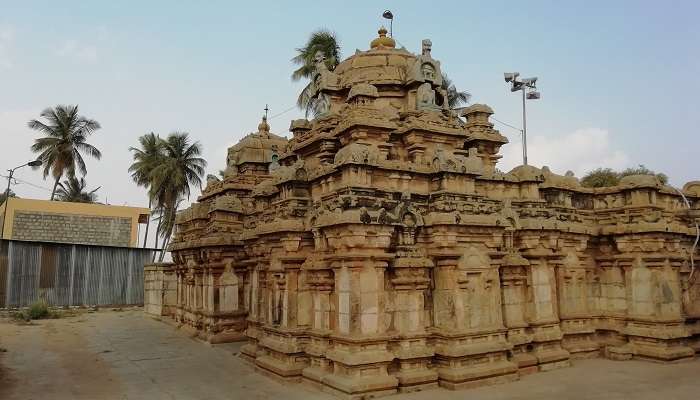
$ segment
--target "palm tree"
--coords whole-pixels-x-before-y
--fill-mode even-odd
[[[201,156],[202,148],[199,142],[191,143],[188,133],[173,132],[162,143],[163,157],[151,172],[150,194],[156,203],[156,207],[162,209],[159,234],[163,239],[163,247],[160,257],[161,262],[164,256],[167,242],[172,233],[176,214],[180,202],[185,198],[189,199],[191,192],[191,186],[201,188],[207,162]]]
[[[78,115],[78,106],[59,105],[54,108],[47,108],[39,115],[47,121],[47,124],[36,119],[28,122],[29,128],[40,132],[45,136],[35,140],[31,147],[32,151],[39,154],[38,159],[43,161],[43,172],[44,180],[50,173],[55,180],[50,200],[53,200],[61,177],[65,175],[73,178],[77,167],[83,176],[87,174],[86,166],[82,154],[86,154],[99,160],[101,156],[100,150],[87,142],[88,137],[101,127],[97,121]]]
[[[293,81],[297,81],[303,78],[310,79],[315,70],[315,56],[319,51],[325,56],[325,64],[329,70],[333,70],[339,63],[341,58],[340,45],[335,33],[324,29],[320,29],[312,33],[304,46],[296,49],[298,54],[292,59],[293,63],[300,66],[293,72],[291,77]],[[301,110],[305,110],[307,116],[315,112],[314,102],[310,95],[311,87],[310,81],[301,92],[298,97],[297,104]]]
[[[163,150],[162,139],[157,135],[151,132],[138,138],[140,147],[130,147],[129,150],[133,152],[133,162],[129,168],[133,180],[138,186],[142,186],[149,189],[149,196],[148,209],[152,209],[153,198],[150,194],[150,190],[152,179],[152,173],[154,169],[164,157]],[[146,248],[150,223],[150,217],[146,225],[144,241],[143,247]],[[158,239],[156,236],[156,248]]]
[[[95,193],[100,187],[88,192],[86,189],[87,184],[84,177],[79,178],[72,176],[57,185],[57,189],[55,194],[57,199],[60,201],[68,202],[87,203],[95,203],[98,198],[97,194]]]
[[[448,105],[450,109],[454,109],[460,106],[469,102],[471,98],[471,94],[466,91],[458,91],[456,87],[446,74],[443,71],[442,76],[442,83],[441,88],[447,92],[448,101]]]

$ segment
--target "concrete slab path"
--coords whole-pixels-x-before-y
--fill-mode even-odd
[[[53,320],[42,320],[30,325],[19,325],[6,320],[0,322],[0,400],[56,399],[91,399],[149,400],[168,399],[334,399],[334,397],[301,384],[283,384],[255,372],[252,366],[235,356],[241,344],[209,345],[195,340],[168,324],[150,318],[138,310],[102,311]],[[602,359],[574,361],[574,367],[531,375],[513,383],[453,392],[441,389],[390,397],[402,400],[481,399],[551,399],[588,400],[598,399],[673,400],[700,400],[700,360],[668,365],[637,361],[618,362]]]

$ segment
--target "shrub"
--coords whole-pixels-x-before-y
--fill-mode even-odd
[[[656,176],[659,181],[663,184],[668,184],[668,176],[662,173],[657,173],[647,168],[643,165],[640,165],[636,168],[628,168],[620,172],[616,172],[610,168],[599,168],[588,172],[581,180],[582,186],[594,188],[615,186],[619,184],[620,179],[626,176],[633,175],[651,175]]]
[[[28,314],[31,319],[40,319],[48,316],[49,314],[48,304],[45,301],[41,300],[31,304],[28,310]]]

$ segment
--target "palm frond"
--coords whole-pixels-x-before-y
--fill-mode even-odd
[[[458,108],[460,106],[469,102],[471,98],[471,94],[466,91],[459,91],[448,76],[443,72],[442,75],[442,83],[441,88],[447,92],[447,99],[449,108],[452,109]]]
[[[43,174],[45,178],[51,175],[56,179],[65,176],[73,177],[77,169],[84,175],[88,172],[83,158],[84,154],[97,159],[101,159],[101,153],[97,148],[87,142],[87,137],[100,128],[99,122],[79,115],[78,106],[58,105],[57,106],[43,110],[39,116],[46,121],[34,120],[28,121],[28,127],[42,134],[42,137],[37,138],[31,147],[32,151],[38,154],[43,163]]]

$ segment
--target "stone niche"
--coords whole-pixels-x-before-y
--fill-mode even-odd
[[[693,358],[700,349],[700,279],[695,260],[700,258],[694,244],[700,212],[700,184],[692,182],[679,192],[649,176],[627,177],[617,188],[585,189],[572,174],[558,175],[546,168],[522,165],[505,174],[497,169],[500,147],[508,142],[490,123],[491,107],[476,103],[456,113],[445,106],[439,62],[433,58],[431,41],[423,40],[421,55],[398,48],[383,28],[368,51],[359,51],[329,72],[319,56],[313,90],[325,109],[315,120],[293,120],[289,139],[271,133],[267,121],[229,150],[224,180],[211,179],[196,203],[178,215],[176,231],[170,247],[174,263],[169,272],[148,275],[173,277],[175,303],[169,312],[180,326],[212,342],[246,340],[240,355],[255,364],[259,371],[286,380],[308,382],[346,398],[358,398],[441,387],[457,389],[518,379],[525,374],[567,366],[573,358],[598,356],[673,361]]]

